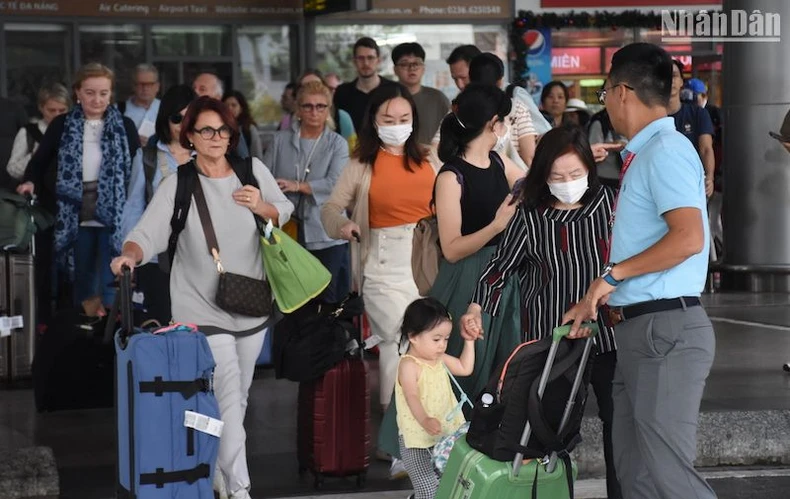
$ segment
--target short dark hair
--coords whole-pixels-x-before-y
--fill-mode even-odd
[[[352,54],[355,56],[357,55],[357,48],[367,48],[375,50],[377,56],[380,56],[380,49],[378,45],[374,39],[369,37],[362,37],[357,40],[354,45]]]
[[[169,125],[170,117],[188,106],[197,96],[193,89],[190,85],[180,84],[171,87],[166,91],[161,100],[160,105],[155,124],[155,129],[158,141],[164,144],[168,144],[175,139],[180,140],[180,137],[172,137]]]
[[[249,103],[243,93],[237,90],[229,90],[223,97],[223,103],[229,98],[235,98],[239,104],[241,110],[237,120],[239,126],[244,129],[248,129],[257,125],[251,114]]]
[[[292,90],[294,93],[295,94],[298,87],[298,83],[293,81],[287,83],[283,91]]]
[[[376,114],[381,106],[388,101],[399,97],[405,99],[410,105],[412,113],[412,133],[404,145],[404,167],[409,171],[413,171],[413,167],[420,167],[428,153],[418,144],[419,123],[417,107],[411,95],[406,87],[398,83],[380,85],[370,93],[369,102],[363,120],[362,126],[358,133],[357,143],[353,156],[363,163],[373,165],[383,145],[377,133],[375,120]]]
[[[597,174],[597,168],[587,135],[583,128],[574,126],[562,126],[548,131],[538,142],[532,164],[521,189],[521,201],[527,209],[539,207],[552,200],[553,196],[548,188],[548,180],[554,162],[560,157],[568,153],[575,153],[585,165],[588,171],[588,189],[579,202],[586,205],[601,189],[601,184]]]
[[[238,144],[240,135],[238,125],[235,118],[228,107],[221,101],[208,96],[202,96],[192,102],[189,106],[182,122],[180,134],[180,144],[187,149],[192,149],[188,135],[190,133],[195,133],[195,125],[200,115],[205,112],[216,112],[220,117],[224,124],[231,129],[231,135],[228,149],[228,153],[234,152]]]
[[[562,81],[554,80],[545,85],[541,93],[541,104],[547,99],[551,92],[554,87],[560,87],[563,91],[565,97],[566,103],[569,98],[569,91],[566,85]]]
[[[402,343],[408,343],[408,338],[417,336],[436,327],[445,322],[452,322],[451,316],[445,305],[435,298],[431,297],[427,297],[418,299],[409,304],[404,313],[401,327]]]
[[[446,61],[449,66],[463,60],[468,64],[478,55],[482,52],[474,45],[467,44],[459,46],[452,50]]]
[[[425,51],[419,43],[413,42],[409,42],[407,43],[402,43],[398,45],[392,50],[391,57],[394,64],[397,64],[400,59],[405,56],[416,56],[424,61],[426,56]]]
[[[682,79],[684,71],[684,66],[682,62],[677,59],[672,59],[673,64],[677,67],[681,76]]]
[[[667,106],[670,98],[672,81],[672,60],[668,53],[660,47],[647,43],[632,43],[620,49],[613,55],[611,68],[609,74],[609,85],[625,83],[632,87],[638,99],[647,106]]]
[[[488,52],[477,55],[469,64],[469,78],[471,82],[493,85],[497,85],[504,76],[504,64],[500,58],[494,54]]]
[[[438,149],[438,155],[441,161],[446,163],[465,152],[469,143],[480,135],[489,121],[496,116],[501,121],[510,113],[512,106],[512,100],[506,96],[505,92],[493,85],[477,83],[470,83],[456,98],[453,103],[452,112],[445,117],[441,124],[440,131],[440,141]]]

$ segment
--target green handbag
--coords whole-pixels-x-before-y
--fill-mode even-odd
[[[321,262],[313,255],[279,228],[272,228],[269,236],[261,235],[261,249],[265,272],[279,309],[284,313],[291,313],[322,293],[331,281],[331,274]]]

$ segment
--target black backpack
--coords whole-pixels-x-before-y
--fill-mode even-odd
[[[569,398],[585,346],[585,341],[561,341],[542,401],[538,396],[538,386],[552,342],[551,336],[519,345],[510,356],[494,373],[482,393],[477,396],[471,418],[467,441],[471,447],[498,461],[512,461],[519,451],[527,458],[541,458],[556,452],[561,459],[569,461],[568,454],[581,441],[580,430],[591,372],[592,362],[587,363],[569,420],[561,434],[557,432]],[[526,447],[520,447],[520,441],[528,419],[531,425],[532,433]],[[486,407],[482,400],[484,394],[492,394],[494,401]]]
[[[196,166],[194,160],[179,167],[177,171],[177,185],[175,197],[173,214],[171,218],[171,235],[168,243],[167,262],[162,262],[160,257],[160,263],[164,264],[164,268],[168,268],[172,265],[180,233],[184,230],[187,218],[196,184],[199,180]],[[259,185],[253,173],[251,158],[243,159],[228,154],[227,158],[233,170],[243,185],[250,185],[259,189]]]
[[[145,182],[145,196],[146,206],[150,203],[154,193],[153,185],[153,181],[158,163],[158,150],[155,141],[153,145],[149,141],[149,144],[143,148],[143,166]]]

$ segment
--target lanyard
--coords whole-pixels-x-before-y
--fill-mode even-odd
[[[316,150],[318,145],[321,141],[325,133],[325,129],[320,135],[318,139],[314,142],[303,166],[304,168],[302,177],[300,179],[299,172],[300,166],[298,163],[296,166],[296,180],[300,182],[305,182],[307,176],[310,172],[310,166],[312,158]]]
[[[619,176],[619,188],[615,197],[609,222],[609,228],[610,232],[608,245],[604,253],[604,261],[608,262],[613,240],[613,227],[620,194],[622,190],[624,177],[636,155],[635,153],[628,151],[622,165]]]

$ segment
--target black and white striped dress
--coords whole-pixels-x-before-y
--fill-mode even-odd
[[[529,209],[521,206],[511,221],[491,260],[483,272],[474,293],[473,302],[479,304],[486,313],[497,315],[500,293],[509,275],[518,271],[522,300],[521,321],[524,341],[539,339],[550,334],[553,328],[559,326],[562,316],[576,303],[582,299],[591,283],[599,276],[604,265],[610,239],[609,224],[615,197],[614,190],[602,186],[597,195],[583,207],[573,210],[559,210],[549,206]],[[600,353],[614,351],[616,346],[612,328],[606,328],[599,314],[599,324],[602,333],[597,341]]]

